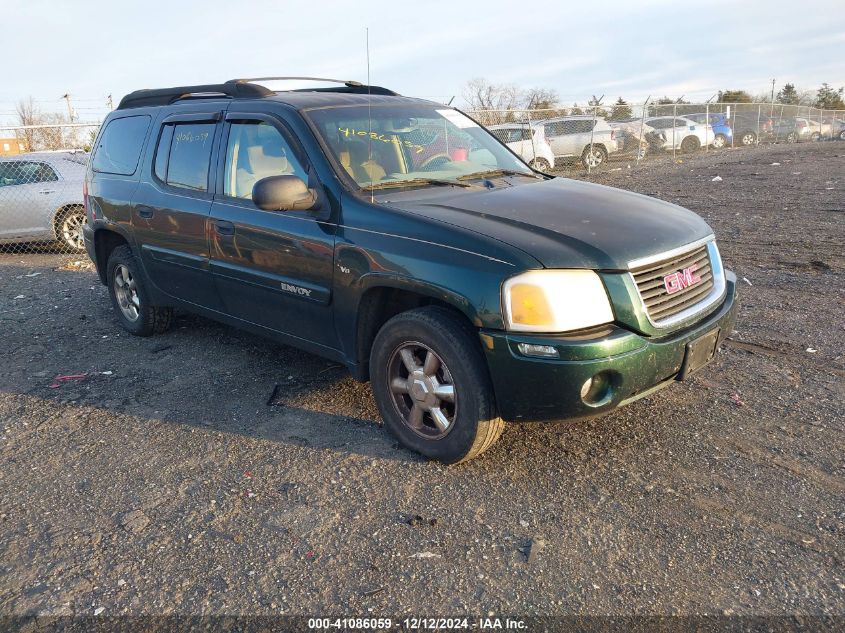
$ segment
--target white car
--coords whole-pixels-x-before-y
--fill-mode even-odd
[[[609,155],[618,152],[619,146],[616,137],[616,131],[602,118],[596,118],[586,115],[570,115],[537,122],[535,127],[541,127],[555,157],[563,160],[579,160],[585,169],[601,167],[606,163]]]
[[[529,164],[533,168],[543,172],[553,169],[555,164],[553,150],[545,138],[543,126],[534,127],[532,137],[532,128],[525,124],[513,123],[489,126],[488,128],[491,133]]]
[[[645,118],[645,123],[652,127],[664,137],[665,141],[664,149],[669,150],[678,149],[684,152],[691,152],[713,143],[714,137],[712,125],[699,123],[681,116],[661,116]]]
[[[82,227],[86,220],[83,199],[83,183],[87,160],[87,153],[42,152],[0,158],[0,246],[11,244],[57,241],[66,249],[78,252],[85,252]]]

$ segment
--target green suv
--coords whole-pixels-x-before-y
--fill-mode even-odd
[[[736,276],[724,270],[711,228],[696,214],[669,203],[608,187],[551,176],[531,169],[486,129],[456,109],[354,82],[338,82],[309,89],[271,91],[265,79],[131,92],[103,124],[86,173],[84,241],[124,329],[143,336],[166,331],[174,308],[189,310],[343,363],[357,380],[369,380],[386,427],[407,447],[448,464],[470,459],[492,446],[508,422],[592,416],[612,410],[687,376],[709,362],[734,325]]]

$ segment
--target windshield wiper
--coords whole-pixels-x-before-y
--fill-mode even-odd
[[[478,186],[470,183],[466,183],[455,180],[450,180],[426,178],[412,178],[414,179],[396,180],[374,183],[360,188],[365,191],[369,191],[392,188],[398,188],[406,186],[424,185],[447,186],[453,186],[465,188]]]
[[[493,169],[484,171],[475,172],[459,176],[457,180],[465,180],[479,178],[485,178],[497,176],[524,176],[536,178],[540,178],[536,174],[519,171],[504,169]]]

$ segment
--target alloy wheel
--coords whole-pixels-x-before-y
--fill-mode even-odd
[[[122,313],[130,321],[136,321],[140,314],[140,300],[138,295],[136,282],[131,272],[127,266],[123,264],[119,264],[115,267],[113,280],[115,295]]]
[[[603,158],[601,152],[597,150],[588,150],[586,156],[586,160],[587,164],[590,168],[594,168],[599,166],[603,162]]]
[[[392,354],[388,364],[387,376],[394,407],[408,428],[426,439],[438,440],[448,434],[454,426],[457,410],[457,395],[451,373],[439,355],[426,345],[418,342],[408,342],[399,346]]]
[[[69,246],[76,250],[80,250],[84,249],[84,240],[82,230],[86,218],[82,212],[71,212],[64,216],[61,223],[60,230],[63,241]]]

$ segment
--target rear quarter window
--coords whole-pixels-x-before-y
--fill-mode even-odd
[[[114,119],[109,122],[103,132],[95,150],[92,162],[94,172],[109,173],[123,175],[133,175],[137,169],[141,152],[150,123],[151,117],[147,115],[140,115]]]

